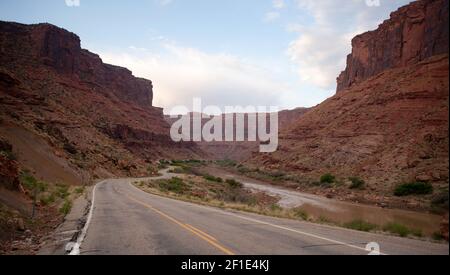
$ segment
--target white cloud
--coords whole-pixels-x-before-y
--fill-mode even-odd
[[[174,44],[166,43],[161,45],[163,50],[156,54],[143,49],[132,47],[122,53],[99,51],[104,62],[129,68],[137,76],[150,79],[154,82],[155,105],[166,108],[166,113],[171,108],[178,105],[192,106],[192,98],[201,97],[205,105],[217,105],[221,107],[238,105],[245,106],[249,105],[276,106],[280,105],[280,95],[290,89],[283,82],[275,80],[272,74],[269,70],[238,57],[224,53],[210,54],[191,48],[181,47]]]
[[[269,12],[267,13],[266,14],[264,19],[266,22],[270,22],[274,21],[280,17],[280,13],[276,12]]]
[[[286,7],[286,4],[284,0],[273,0],[273,7],[276,9],[282,9]]]
[[[365,31],[376,28],[378,24],[389,17],[390,12],[403,5],[408,3],[410,0],[397,0],[381,1],[379,6],[373,6],[367,5],[367,0],[345,0],[341,1],[331,0],[296,0],[297,7],[302,11],[310,15],[313,19],[313,23],[303,24],[291,24],[286,27],[288,31],[300,33],[298,38],[290,43],[287,53],[291,60],[298,66],[298,70],[301,80],[324,89],[334,90],[336,84],[335,79],[345,67],[346,56],[351,52],[351,39],[356,35]]]

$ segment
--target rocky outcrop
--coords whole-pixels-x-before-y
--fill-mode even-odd
[[[99,56],[81,48],[80,43],[80,38],[76,35],[65,30],[49,24],[28,25],[24,25],[16,23],[0,22],[0,61],[4,66],[11,65],[10,68],[14,72],[14,64],[23,63],[31,64],[32,63],[36,66],[44,65],[54,70],[61,75],[65,75],[77,81],[82,81],[86,83],[90,83],[98,88],[109,91],[120,100],[132,102],[142,107],[151,107],[153,98],[153,87],[151,81],[134,77],[130,71],[124,68],[106,64],[104,64]]]
[[[44,153],[57,156],[55,160],[65,158],[71,166],[70,170],[79,171],[81,175],[86,172],[95,177],[128,176],[145,176],[149,167],[160,158],[170,159],[194,154],[192,144],[175,144],[170,137],[170,128],[163,115],[163,110],[152,106],[153,93],[151,81],[134,77],[127,69],[103,63],[99,56],[81,48],[79,37],[65,30],[49,24],[28,25],[0,21],[0,127],[3,119],[5,124],[25,128],[48,142],[53,150]],[[31,167],[35,170],[43,170],[38,167]]]
[[[387,69],[392,68],[413,65],[430,57],[441,54],[448,53],[449,27],[449,0],[419,0],[408,5],[391,14],[391,18],[380,25],[377,30],[368,32],[355,37],[352,42],[352,52],[347,59],[347,69],[337,78],[337,91],[339,92],[380,73]]]

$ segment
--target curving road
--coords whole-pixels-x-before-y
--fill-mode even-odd
[[[174,200],[145,193],[132,185],[133,179],[105,180],[96,186],[94,194],[94,202],[89,221],[79,241],[79,249],[75,254],[90,255],[94,254],[109,255],[223,255],[312,255],[369,254],[365,249],[368,243],[377,242],[383,254],[449,254],[449,246],[445,245],[355,231],[304,222],[281,219],[240,212],[222,210]],[[162,178],[166,178],[172,176],[165,171]]]

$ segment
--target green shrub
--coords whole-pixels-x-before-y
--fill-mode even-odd
[[[84,193],[85,189],[84,187],[80,187],[75,189],[75,193],[79,195]]]
[[[423,195],[432,194],[433,192],[433,187],[430,183],[418,182],[414,182],[410,183],[407,183],[399,185],[395,190],[394,195],[399,197],[403,196],[414,195]]]
[[[351,182],[351,184],[349,188],[352,189],[363,189],[365,185],[365,181],[357,177],[350,177],[349,179]]]
[[[61,198],[61,199],[65,199],[70,196],[69,187],[66,185],[65,185],[59,184],[61,185],[57,185],[57,188],[55,192],[57,196]]]
[[[60,209],[60,213],[66,216],[67,215],[69,214],[72,208],[72,202],[68,200],[65,200],[64,204],[63,205]]]
[[[344,224],[344,227],[349,229],[367,232],[369,232],[377,228],[378,227],[374,224],[367,222],[363,220],[357,219],[359,220],[354,220],[348,223]]]
[[[441,232],[434,232],[432,236],[433,240],[437,241],[441,241],[445,239]]]
[[[320,183],[325,184],[323,183],[331,184],[335,182],[336,178],[335,176],[329,173],[325,174],[320,178]]]
[[[283,210],[282,207],[281,208],[278,204],[274,203],[275,204],[270,205],[270,210],[273,212],[279,212]]]
[[[240,182],[237,181],[233,179],[227,179],[226,182],[230,188],[235,189],[239,189],[244,187],[244,185]]]
[[[441,193],[437,195],[433,198],[431,203],[433,207],[437,207],[445,209],[448,209],[449,207],[449,194],[448,190],[446,191]]]
[[[180,194],[184,193],[188,188],[186,187],[188,187],[184,182],[183,180],[177,177],[174,177],[173,179],[161,181],[159,185],[161,189],[172,192]]]
[[[308,213],[304,210],[300,208],[295,208],[294,210],[293,208],[294,216],[303,220],[307,221],[309,217]]]
[[[55,196],[54,194],[50,194],[50,195],[42,197],[40,199],[41,204],[45,206],[53,204],[56,200]]]
[[[219,177],[215,177],[211,175],[204,175],[203,178],[208,181],[214,182],[223,183],[223,179]]]
[[[408,227],[398,223],[394,222],[391,223],[389,223],[383,227],[383,231],[384,231],[401,236],[402,237],[406,237],[414,232],[408,228]]]

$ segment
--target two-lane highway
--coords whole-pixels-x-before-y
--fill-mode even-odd
[[[269,217],[246,213],[218,209],[170,199],[148,194],[134,187],[130,178],[121,180],[109,180],[96,185],[94,204],[85,235],[80,240],[80,254],[85,255],[97,254],[130,255],[247,255],[251,254],[272,255],[335,255],[346,254],[367,255],[366,245],[375,242],[380,245],[381,253],[388,254],[449,254],[449,245],[430,243],[421,241],[354,231],[304,222]]]

